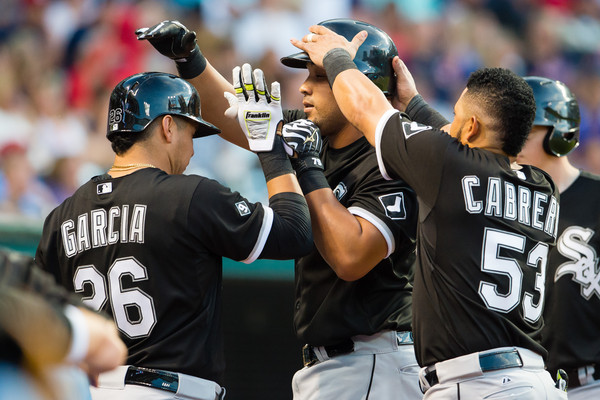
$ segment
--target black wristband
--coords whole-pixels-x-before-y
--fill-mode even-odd
[[[260,163],[267,182],[274,178],[282,175],[294,173],[291,163],[283,147],[282,140],[280,135],[275,135],[275,137],[272,150],[267,152],[259,152],[257,153]]]
[[[207,61],[197,44],[195,48],[192,52],[188,58],[184,59],[176,60],[176,66],[180,77],[184,79],[191,79],[196,77],[202,73],[205,69],[207,65]]]
[[[358,69],[356,65],[352,60],[349,53],[345,49],[339,48],[334,48],[326,53],[323,59],[323,65],[327,75],[328,80],[330,87],[332,87],[336,77],[340,73],[346,70],[351,69]]]
[[[323,170],[317,169],[312,169],[306,171],[300,175],[297,176],[300,186],[304,195],[306,195],[315,190],[326,188],[331,188],[325,177]]]

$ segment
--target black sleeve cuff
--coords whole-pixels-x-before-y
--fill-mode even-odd
[[[411,100],[407,106],[405,112],[411,120],[439,129],[449,123],[441,114],[430,106],[423,98],[420,94],[416,94]]]

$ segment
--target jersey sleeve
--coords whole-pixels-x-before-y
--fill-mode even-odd
[[[259,203],[252,203],[238,192],[234,192],[212,179],[202,179],[198,185],[192,197],[189,213],[190,229],[210,252],[239,261],[250,263],[257,259],[261,253],[271,230],[273,219],[273,213],[272,209]]]
[[[306,119],[307,115],[303,111],[298,109],[293,109],[295,110],[285,110],[283,111],[284,123],[285,124],[301,119]]]
[[[58,257],[57,245],[59,238],[59,230],[54,228],[54,216],[57,210],[53,210],[47,217],[45,221],[40,239],[35,255],[35,261],[37,265],[48,273],[52,275],[57,282],[62,282],[61,271],[60,267],[58,264]]]
[[[407,115],[396,110],[390,110],[384,114],[377,125],[375,137],[375,145],[378,163],[381,174],[386,180],[399,179],[406,181],[425,202],[431,204],[437,196],[443,171],[444,160],[446,152],[449,146],[457,146],[458,142],[444,131],[410,120]]]
[[[390,256],[398,247],[409,246],[414,242],[416,234],[417,216],[417,202],[415,193],[407,184],[400,180],[387,181],[374,169],[358,186],[348,204],[348,211],[352,214],[368,221],[380,231],[386,241],[388,249],[386,257]]]

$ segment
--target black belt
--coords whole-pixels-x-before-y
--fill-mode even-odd
[[[329,358],[333,357],[347,354],[351,353],[354,349],[354,342],[349,339],[341,343],[334,345],[326,346],[313,346],[308,344],[304,345],[302,349],[303,363],[305,367],[313,365],[319,361],[314,350],[315,347],[319,347],[323,348]]]
[[[175,393],[177,392],[179,383],[178,374],[171,372],[153,369],[131,366],[130,366],[127,371],[125,378],[125,383],[150,387],[164,390]]]
[[[586,385],[592,382],[586,382],[582,384],[579,380],[579,369],[586,369],[592,366],[594,367],[594,372],[592,375],[593,379],[596,380],[600,379],[600,368],[598,368],[594,365],[589,365],[591,366],[586,366],[569,370],[565,370],[568,377],[568,388],[574,388]]]
[[[517,350],[509,350],[500,352],[480,354],[479,357],[479,362],[481,370],[485,372],[509,368],[522,367],[523,363]],[[431,387],[439,383],[439,380],[436,371],[435,366],[431,366],[426,368],[425,378]]]

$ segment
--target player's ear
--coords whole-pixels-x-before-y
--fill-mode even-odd
[[[161,120],[161,125],[160,134],[168,144],[172,141],[174,132],[178,128],[174,119],[171,115],[164,115]]]
[[[481,125],[478,119],[475,115],[471,115],[471,116],[465,124],[463,128],[462,136],[464,141],[467,143],[472,143],[476,141],[480,137],[481,131]]]

